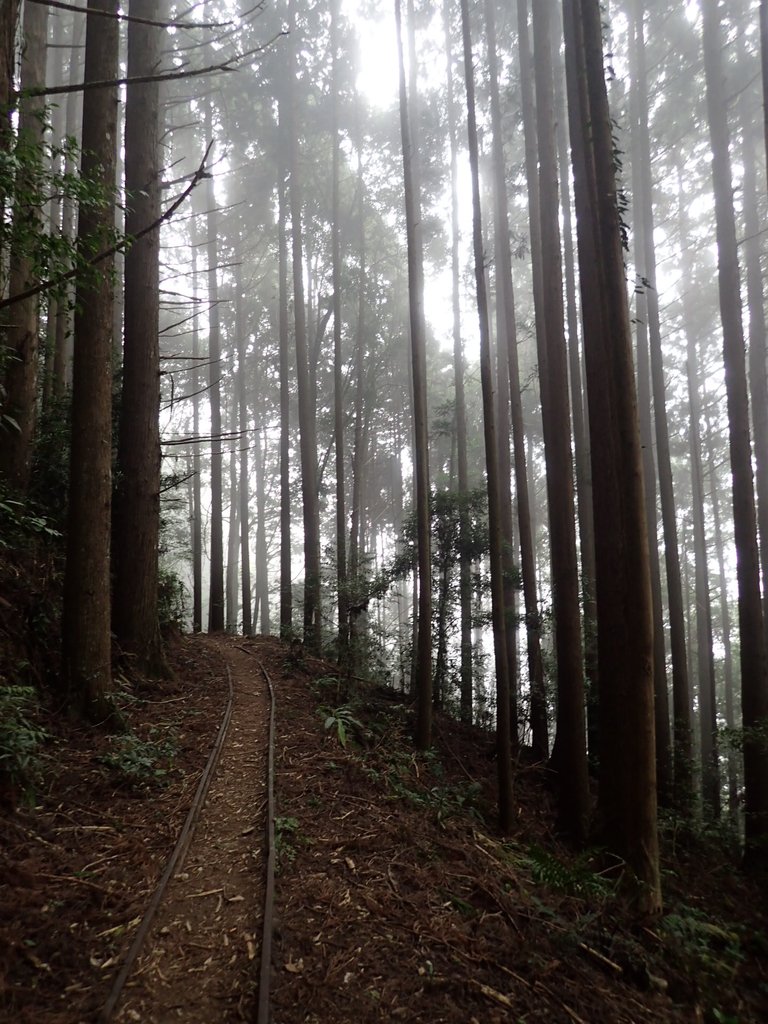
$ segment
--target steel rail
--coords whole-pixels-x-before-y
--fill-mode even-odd
[[[137,931],[120,970],[116,976],[108,998],[98,1018],[99,1024],[107,1024],[111,1021],[120,999],[123,989],[146,939],[169,882],[177,868],[181,867],[186,854],[224,744],[232,714],[233,700],[233,684],[230,670],[227,665],[228,695],[227,706],[216,738],[179,837]]]
[[[267,683],[270,699],[269,731],[267,757],[267,809],[265,831],[267,860],[262,925],[262,935],[256,1024],[269,1024],[271,1015],[270,996],[271,962],[274,907],[275,865],[275,803],[274,780],[275,716],[275,695],[272,681],[262,662],[256,658]]]

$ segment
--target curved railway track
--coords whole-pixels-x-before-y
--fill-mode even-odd
[[[226,706],[215,741],[200,779],[191,805],[173,850],[153,891],[132,942],[115,977],[107,999],[97,1019],[100,1024],[110,1024],[119,1008],[123,991],[133,972],[138,958],[145,948],[150,931],[171,879],[180,872],[187,854],[226,741],[233,711],[234,693],[231,671],[227,665],[228,696]],[[264,891],[262,936],[259,973],[256,1024],[268,1024],[270,1017],[270,970],[273,922],[275,857],[274,838],[274,763],[275,695],[271,677],[255,652],[245,647],[239,647],[253,657],[266,683],[269,696],[269,716],[266,767],[267,793],[265,831],[266,874]]]

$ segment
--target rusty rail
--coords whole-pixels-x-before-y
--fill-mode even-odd
[[[256,1024],[269,1024],[271,1015],[270,998],[271,961],[274,906],[275,860],[275,819],[274,766],[275,728],[275,695],[272,681],[262,662],[257,658],[258,663],[267,683],[270,699],[269,731],[267,757],[267,807],[265,833],[266,843],[266,874],[262,926],[262,937],[257,1011]]]
[[[209,788],[225,740],[232,714],[233,698],[233,687],[231,673],[227,665],[228,695],[227,706],[216,738],[179,837],[154,892],[120,970],[116,976],[108,998],[98,1018],[99,1024],[109,1024],[113,1017],[126,982],[141,951],[169,882],[178,868],[182,865]]]

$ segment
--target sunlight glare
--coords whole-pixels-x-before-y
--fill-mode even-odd
[[[357,86],[371,104],[383,109],[390,107],[398,100],[398,58],[394,19],[390,16],[382,16],[374,20],[356,16],[356,4],[352,3],[346,13],[354,23],[358,41],[359,63],[360,68],[357,78]]]

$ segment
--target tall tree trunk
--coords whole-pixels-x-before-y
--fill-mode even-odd
[[[733,659],[731,640],[731,629],[724,547],[721,522],[720,497],[715,461],[713,431],[708,412],[706,412],[707,460],[713,521],[715,551],[718,564],[718,580],[721,640],[723,647],[723,667],[725,716],[726,726],[730,731],[736,728],[734,700]],[[730,819],[734,825],[738,822],[739,808],[738,782],[736,764],[736,754],[731,743],[727,749],[728,807]]]
[[[290,380],[287,259],[287,215],[285,139],[281,138],[277,169],[278,187],[278,300],[279,364],[280,394],[280,636],[289,639],[293,633],[292,569],[290,470]],[[286,99],[281,95],[279,103],[280,135],[291,130]]]
[[[160,396],[159,331],[159,227],[131,244],[124,265],[125,305],[124,350],[118,445],[119,482],[114,519],[114,631],[121,651],[141,673],[164,676],[168,671],[161,645],[158,614],[158,564],[161,458],[159,428]],[[146,82],[127,86],[125,139],[126,233],[133,237],[159,219],[160,211],[159,124],[159,82]],[[156,27],[132,20],[128,29],[128,78],[155,75],[159,65],[162,37]],[[132,16],[158,21],[162,12],[159,0],[131,0]]]
[[[517,663],[517,623],[514,614],[515,577],[513,516],[511,494],[510,433],[510,352],[517,349],[516,313],[512,276],[505,169],[499,96],[495,20],[492,5],[486,2],[485,10],[488,51],[493,149],[492,153],[497,296],[496,308],[497,324],[497,441],[499,445],[499,480],[504,594],[505,632],[510,691],[510,727],[513,750],[518,744],[517,690],[514,669]]]
[[[687,367],[690,410],[689,433],[692,485],[692,511],[694,535],[696,631],[702,793],[705,811],[708,817],[716,820],[720,812],[720,790],[717,739],[717,725],[711,605],[709,587],[708,559],[704,515],[705,501],[701,451],[702,441],[700,429],[701,416],[698,361],[695,341],[692,332],[687,332]]]
[[[488,498],[492,611],[496,673],[496,747],[499,799],[499,827],[503,834],[510,830],[513,818],[512,793],[510,695],[505,628],[501,510],[499,490],[498,457],[485,274],[480,200],[478,142],[475,109],[475,89],[468,0],[461,0],[462,31],[467,109],[468,144],[472,182],[473,214],[473,251],[480,335],[480,360]]]
[[[193,494],[192,523],[193,610],[192,629],[195,633],[202,631],[202,495],[200,442],[194,440],[192,447]],[[192,414],[193,420],[192,433],[194,439],[198,439],[200,430],[200,393],[201,389],[199,327],[197,247],[199,243],[196,230],[197,218],[193,216],[191,223],[191,240],[192,280],[194,314],[192,320],[192,351],[193,361],[192,382]]]
[[[451,156],[451,269],[452,291],[452,324],[458,489],[459,501],[465,503],[469,489],[469,478],[467,452],[467,421],[465,387],[465,365],[461,329],[459,253],[458,150],[455,99],[453,84],[453,57],[451,44],[450,7],[448,0],[443,1],[443,20],[447,67],[446,85],[449,141]],[[467,511],[463,503],[460,512],[459,598],[460,606],[460,720],[469,725],[472,721],[473,707],[472,622],[471,564],[467,550],[468,524]]]
[[[358,300],[354,374],[355,380],[353,449],[352,454],[352,488],[350,518],[349,569],[348,577],[351,589],[349,637],[351,655],[350,666],[357,665],[360,643],[360,605],[363,598],[363,589],[360,571],[363,484],[367,459],[365,417],[367,413],[365,406],[365,368],[366,346],[365,303],[366,279],[366,224],[362,153],[362,137],[360,129],[358,104],[356,111],[357,141],[358,267],[357,296]]]
[[[739,606],[740,654],[744,740],[746,863],[756,866],[768,863],[768,749],[758,733],[768,724],[768,678],[766,674],[766,646],[762,615],[746,370],[737,245],[732,197],[732,181],[727,116],[721,64],[721,35],[717,0],[702,0],[703,44],[718,253],[718,278],[727,400]]]
[[[75,359],[73,371],[70,478],[66,559],[62,620],[63,682],[73,700],[93,719],[108,717],[111,712],[109,693],[112,687],[111,658],[110,550],[112,422],[112,299],[111,268],[109,258],[102,263],[98,275],[89,275],[78,284],[75,320]],[[81,175],[111,197],[114,191],[116,166],[117,86],[104,86],[84,92]],[[85,82],[113,81],[118,73],[119,38],[116,0],[89,0],[86,34]],[[102,204],[82,205],[78,217],[78,241],[84,251],[100,251],[113,226],[113,204],[108,200]]]
[[[412,159],[416,150],[413,128],[409,118],[401,28],[401,0],[395,0],[395,14],[398,40],[400,109],[407,238],[413,405],[418,564],[418,615],[415,666],[417,705],[416,744],[419,749],[427,749],[431,744],[432,720],[431,623],[431,556],[426,369],[426,329],[424,309],[423,244],[419,196],[419,182],[413,172]]]
[[[72,358],[71,328],[73,317],[73,289],[68,286],[58,304],[56,324],[56,336],[53,367],[53,393],[58,398],[62,397],[71,378]],[[65,105],[65,137],[77,138],[80,132],[82,93],[76,90],[67,94]],[[85,19],[76,16],[72,34],[72,46],[69,59],[68,86],[74,86],[78,77],[79,53],[85,29]],[[70,195],[65,195],[62,202],[62,212],[61,233],[63,238],[70,239],[74,238],[75,208],[74,198]],[[76,162],[71,149],[68,149],[64,162],[64,170],[66,174],[76,175]]]
[[[717,745],[717,723],[712,621],[705,519],[705,501],[701,430],[702,416],[699,381],[699,361],[689,288],[684,288],[682,296],[683,322],[687,343],[687,376],[689,399],[689,455],[691,466],[695,604],[696,614],[696,642],[701,773],[701,790],[706,814],[713,819],[719,817],[720,808],[719,761]],[[680,159],[677,165],[678,194],[677,210],[678,230],[680,243],[682,279],[690,284],[694,279],[690,245],[692,235],[687,224],[684,168]],[[689,764],[687,781],[690,786],[692,769]],[[690,800],[691,794],[682,793]]]
[[[18,0],[3,0],[0,10],[0,152],[10,152],[13,139],[11,121],[13,82],[16,52],[16,37],[19,7]],[[2,202],[6,197],[2,196]]]
[[[261,635],[269,635],[271,631],[269,599],[268,557],[266,532],[265,458],[265,446],[261,430],[257,429],[254,434],[255,440],[256,462],[256,562],[257,572],[256,605],[257,615],[260,624],[259,628]]]
[[[671,462],[656,271],[650,142],[648,130],[648,93],[642,4],[636,3],[634,10],[634,37],[633,60],[637,80],[636,97],[636,125],[638,176],[638,197],[637,230],[643,242],[636,259],[642,287],[642,309],[639,316],[645,315],[650,343],[650,357],[656,450],[659,479],[667,586],[672,674],[673,706],[673,769],[675,805],[681,810],[689,805],[692,791],[691,778],[692,755],[691,746],[690,696],[675,501]],[[669,735],[669,721],[665,680],[663,694],[659,682],[655,679],[658,783],[659,792],[662,796],[667,792]]]
[[[296,362],[296,372],[298,388],[300,449],[304,540],[304,566],[305,570],[303,631],[304,642],[309,649],[319,652],[321,647],[320,564],[320,540],[319,505],[317,487],[317,451],[314,403],[308,347],[302,256],[303,252],[302,227],[302,184],[299,166],[298,107],[296,96],[298,70],[297,55],[296,2],[292,0],[290,7],[291,34],[289,43],[290,63],[288,78],[290,129],[290,198]]]
[[[9,310],[10,323],[7,332],[7,351],[4,355],[5,377],[5,396],[1,411],[16,425],[4,431],[0,452],[0,472],[16,490],[23,493],[27,491],[31,466],[37,405],[38,343],[40,331],[39,296],[35,295],[16,303]],[[42,231],[42,212],[36,202],[14,204],[8,293],[12,296],[21,293],[37,280],[36,262],[30,248],[30,241]],[[36,154],[37,165],[19,170],[18,187],[35,191],[42,187],[44,119],[44,97],[25,97],[20,100],[17,147]],[[23,89],[39,87],[44,83],[46,58],[47,7],[29,3],[24,5],[23,20],[24,41],[21,64],[21,84]]]
[[[243,621],[242,630],[244,636],[251,636],[253,632],[251,586],[249,491],[249,438],[253,437],[255,446],[260,444],[258,431],[251,428],[248,416],[246,358],[248,332],[246,327],[243,306],[244,291],[241,264],[235,270],[236,294],[235,301],[238,366],[237,387],[239,432],[239,467],[240,485],[238,494],[239,504],[241,566],[241,596]]]
[[[332,224],[333,327],[334,349],[334,441],[335,447],[337,601],[338,611],[338,657],[341,664],[345,663],[348,657],[349,633],[348,591],[346,555],[345,470],[344,426],[344,389],[342,343],[341,294],[340,181],[341,138],[339,127],[339,71],[338,34],[339,0],[333,0],[331,16],[332,83]]]
[[[544,433],[557,671],[557,733],[551,761],[558,775],[559,820],[568,833],[580,840],[586,835],[589,796],[588,792],[578,565],[576,542],[566,348],[565,343],[561,253],[559,226],[559,197],[555,135],[554,92],[550,34],[551,0],[541,0],[533,5],[537,131],[539,163],[539,188],[542,274],[544,280],[543,309],[537,310],[537,317],[543,315],[543,323],[537,325],[543,429]]]
[[[230,440],[231,447],[229,453],[229,514],[227,544],[227,558],[225,572],[225,615],[226,631],[232,635],[237,634],[239,605],[238,571],[239,565],[239,545],[240,541],[239,530],[239,495],[237,473],[238,458],[235,447],[239,442],[232,436]],[[234,390],[231,400],[229,412],[229,424],[233,427],[237,420],[237,394]]]
[[[764,628],[768,637],[768,383],[766,343],[766,322],[764,305],[759,219],[753,127],[748,106],[749,94],[745,89],[740,98],[742,132],[743,194],[744,256],[745,260],[749,317],[749,389],[753,427],[759,551],[762,573],[763,614]]]
[[[211,449],[210,575],[209,590],[208,629],[212,633],[225,631],[223,532],[223,458],[222,449],[221,382],[224,366],[221,356],[221,339],[218,282],[218,242],[219,218],[212,176],[206,179],[206,224],[207,236],[206,243],[209,314],[209,386]],[[213,139],[212,99],[206,105],[205,117],[206,137]]]
[[[620,217],[617,200],[611,126],[604,74],[599,0],[563,0],[569,97],[569,117],[575,188],[592,462],[596,547],[596,591],[598,615],[598,670],[600,682],[600,802],[605,840],[625,861],[637,881],[631,895],[639,913],[658,912],[661,906],[657,821],[652,662],[653,630],[641,459],[628,304],[623,267]]]
[[[515,344],[508,351],[514,462],[523,588],[525,610],[533,753],[536,760],[545,761],[549,753],[547,709],[543,662],[541,651],[541,620],[539,611],[532,496],[530,492],[526,456],[526,439],[517,348]],[[518,0],[518,44],[521,75],[521,93],[523,113],[526,168],[534,295],[541,301],[541,246],[538,207],[539,184],[537,170],[535,111],[533,99],[533,72],[528,35],[528,15],[525,0]],[[494,54],[489,44],[489,62]]]
[[[560,179],[566,302],[566,315],[571,405],[573,429],[581,570],[581,585],[583,613],[584,660],[587,719],[588,762],[592,770],[596,770],[599,744],[597,720],[598,686],[595,581],[595,549],[593,501],[587,416],[585,407],[580,353],[575,272],[575,252],[572,221],[570,173],[564,81],[564,69],[557,37],[553,33],[553,59],[555,66],[556,133]]]

